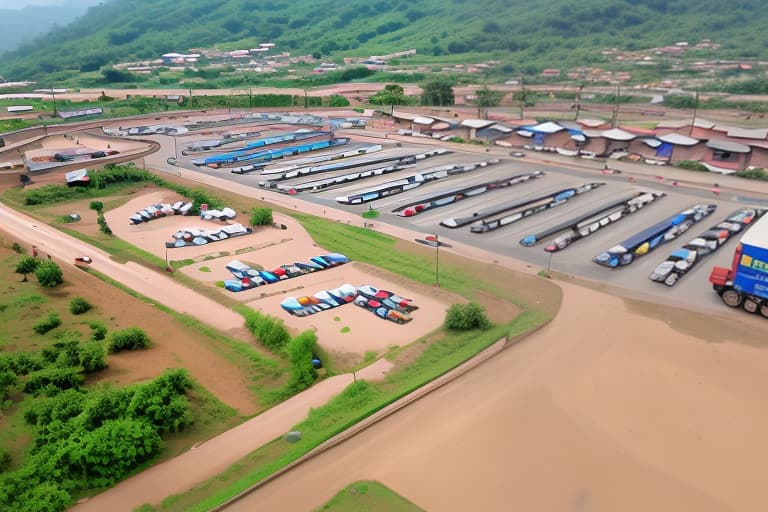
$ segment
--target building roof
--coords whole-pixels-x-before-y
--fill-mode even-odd
[[[692,146],[700,142],[698,139],[696,139],[677,133],[673,132],[657,137],[660,141],[676,145],[688,146]]]
[[[564,130],[562,126],[554,122],[549,121],[547,122],[541,123],[534,126],[528,126],[524,128],[531,131],[535,133],[539,133],[552,134]]]
[[[656,148],[660,146],[662,143],[662,141],[656,138],[640,138],[641,142],[652,148]]]
[[[416,124],[426,125],[430,125],[435,122],[435,120],[429,117],[421,116],[417,116],[411,121]]]
[[[620,141],[626,141],[633,140],[637,136],[624,130],[617,128],[612,129],[601,132],[601,136],[608,139]]]
[[[582,125],[575,121],[561,120],[563,121],[558,121],[558,124],[565,128],[569,130],[577,130],[581,131],[582,127]]]
[[[768,136],[768,128],[750,129],[741,128],[733,127],[729,127],[726,133],[728,137],[745,138],[750,139],[765,140]]]
[[[606,123],[605,122],[604,120],[596,119],[581,119],[577,121],[580,125],[593,128],[596,128]]]
[[[706,146],[712,149],[731,152],[734,153],[749,153],[751,150],[749,146],[735,142],[717,139],[712,139],[706,142]]]
[[[497,123],[489,127],[489,129],[498,131],[504,133],[510,133],[514,131],[514,128],[506,126],[502,124]]]
[[[412,121],[419,117],[418,115],[406,112],[393,112],[392,115],[393,118],[402,119]]]
[[[477,129],[486,127],[494,124],[496,122],[492,120],[478,119],[466,119],[461,122],[461,126],[471,128],[475,128]]]
[[[662,128],[676,129],[685,127],[690,125],[690,120],[684,120],[664,119],[666,120],[659,121],[656,126],[657,129]]]

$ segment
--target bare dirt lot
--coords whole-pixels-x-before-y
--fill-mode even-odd
[[[768,354],[764,348],[744,345],[740,331],[714,344],[672,328],[668,323],[697,324],[703,329],[729,322],[727,318],[708,316],[668,308],[649,317],[621,299],[565,283],[562,312],[547,327],[464,376],[355,437],[304,464],[231,506],[230,510],[267,511],[308,511],[328,500],[336,490],[358,479],[376,479],[426,510],[455,511],[475,510],[599,511],[693,510],[700,511],[763,511],[766,498],[763,476],[768,468],[768,446],[762,438],[768,422],[762,390],[768,385]],[[751,336],[768,340],[768,328],[754,329]]]

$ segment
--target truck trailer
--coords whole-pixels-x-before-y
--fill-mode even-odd
[[[714,267],[710,276],[710,280],[714,289],[721,297],[724,303],[731,307],[741,307],[749,313],[757,313],[768,319],[768,214],[756,222],[742,237],[733,257],[731,268]]]

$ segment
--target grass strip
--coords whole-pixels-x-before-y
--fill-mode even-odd
[[[424,510],[379,482],[375,481],[358,481],[351,484],[340,491],[330,500],[317,510],[317,512],[374,512],[378,511],[397,512],[424,512]]]
[[[540,311],[525,311],[509,324],[495,326],[487,330],[458,333],[451,332],[425,350],[413,364],[390,375],[382,383],[370,383],[360,380],[352,384],[325,405],[311,410],[307,418],[290,429],[302,432],[302,440],[291,445],[281,439],[277,439],[244,457],[221,474],[198,485],[186,493],[170,496],[164,500],[160,507],[161,511],[207,511],[255,484],[304,455],[322,443],[437,377],[456,367],[505,336],[511,339],[524,334],[548,321],[550,316]]]

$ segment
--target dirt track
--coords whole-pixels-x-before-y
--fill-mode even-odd
[[[299,467],[231,506],[228,510],[304,512],[322,504],[339,489],[358,479],[377,479],[427,510],[636,511],[660,510],[733,511],[762,511],[767,497],[764,475],[768,469],[768,447],[763,434],[768,426],[763,391],[768,383],[768,351],[727,340],[712,344],[673,330],[664,322],[629,312],[623,300],[566,283],[562,310],[552,324],[468,374],[355,437]],[[667,318],[684,318],[706,327],[708,318],[679,311],[667,311]],[[753,335],[768,337],[768,328]]]

